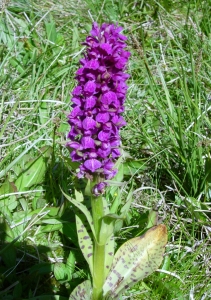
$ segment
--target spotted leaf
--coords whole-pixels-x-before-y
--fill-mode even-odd
[[[95,232],[93,224],[93,220],[91,214],[85,205],[84,205],[80,202],[77,201],[73,199],[69,196],[63,192],[64,196],[76,207],[84,214],[87,220],[92,231],[94,238],[95,236]]]
[[[93,276],[93,249],[92,234],[87,232],[87,227],[82,221],[82,220],[79,215],[76,215],[76,223],[78,238],[79,245],[84,257],[89,265],[90,271]]]
[[[152,273],[153,272],[158,269],[163,259],[163,255],[165,250],[165,246],[167,242],[167,230],[165,225],[161,224],[150,228],[144,235],[131,239],[122,245],[115,254],[111,269],[106,279],[105,283],[103,287],[103,294],[106,299],[117,299],[124,291]]]
[[[107,241],[107,242],[105,246],[105,254],[106,252],[105,257],[105,270],[104,272],[106,278],[109,272],[113,261],[114,255],[114,237],[112,234]]]
[[[91,299],[92,289],[91,283],[88,279],[80,284],[74,289],[69,298],[69,300],[89,300]]]

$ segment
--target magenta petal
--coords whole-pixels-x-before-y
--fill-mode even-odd
[[[87,117],[83,120],[82,125],[83,123],[83,128],[87,130],[92,129],[94,129],[96,124],[96,121],[92,119],[94,118],[88,117]]]
[[[90,160],[92,158],[97,158],[97,153],[95,152],[90,152],[89,155]]]
[[[115,169],[110,171],[104,172],[105,176],[105,177],[107,180],[112,179],[117,173],[118,171],[119,170]]]
[[[84,149],[95,148],[95,144],[93,139],[90,137],[83,137],[81,140],[82,145]]]
[[[77,106],[74,108],[73,109],[70,114],[70,117],[73,118],[77,117],[77,116],[81,115],[81,109]]]
[[[73,97],[72,100],[73,103],[79,106],[81,105],[81,100],[79,98],[75,97]]]
[[[112,53],[112,49],[110,44],[106,43],[102,43],[100,46],[100,48],[104,51],[105,51],[106,54],[111,54]]]
[[[110,135],[110,132],[100,131],[98,135],[99,140],[102,141],[107,141]]]
[[[95,85],[94,81],[89,81],[85,84],[84,88],[84,92],[89,95],[90,95],[94,94],[96,87],[96,83]]]
[[[74,96],[79,96],[80,95],[82,91],[82,87],[80,86],[76,86],[78,87],[75,87],[72,93]]]
[[[83,157],[82,153],[78,152],[74,150],[73,150],[70,155],[73,162],[74,161],[82,161]]]
[[[84,163],[84,166],[89,170],[92,172],[94,172],[101,167],[102,163],[101,165],[101,162],[96,159],[88,159],[90,160],[86,160]]]
[[[104,182],[102,182],[98,183],[98,184],[94,186],[92,192],[96,195],[94,196],[98,196],[104,193],[105,191],[105,189],[108,184]]]
[[[109,149],[105,149],[99,148],[97,152],[97,153],[99,156],[99,157],[103,158],[107,158],[110,154],[111,153],[111,149],[107,148]]]
[[[84,108],[87,109],[93,108],[96,104],[96,97],[92,96],[91,96],[87,98],[86,97]]]
[[[108,123],[103,124],[103,130],[108,131],[110,131],[112,127],[112,124],[110,122],[106,122]]]
[[[112,158],[116,158],[121,156],[121,153],[119,149],[112,149]]]
[[[85,68],[95,70],[99,68],[99,62],[96,60],[92,59],[85,64]]]
[[[97,114],[96,119],[96,121],[102,123],[107,123],[105,122],[109,121],[109,113],[105,112],[103,113],[101,113]]]
[[[123,69],[125,66],[127,62],[127,59],[125,58],[121,58],[119,59],[118,60],[118,61],[115,65],[115,67],[119,69]]]
[[[114,167],[114,163],[110,160],[112,159],[107,159],[109,160],[104,161],[104,170],[110,170]]]
[[[112,119],[112,121],[115,125],[119,127],[127,125],[126,124],[126,122],[122,116],[118,117],[116,114]]]
[[[75,142],[71,142],[69,143],[68,144],[68,145],[70,148],[82,150],[82,148],[80,144],[81,143]]]
[[[120,144],[120,139],[112,139],[111,141],[110,139],[110,143],[111,147],[118,147]]]
[[[76,73],[78,75],[82,75],[84,70],[83,66],[82,68],[79,68]]]
[[[111,91],[110,91],[106,93],[102,96],[101,100],[103,104],[107,104],[108,105],[115,101],[117,101],[117,97],[115,93]]]

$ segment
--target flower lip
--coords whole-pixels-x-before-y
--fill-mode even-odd
[[[92,158],[93,159],[89,159],[84,162],[84,164],[85,168],[91,171],[92,172],[94,172],[102,166],[102,164],[99,160]]]

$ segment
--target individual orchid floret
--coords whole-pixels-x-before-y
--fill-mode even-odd
[[[67,146],[71,149],[71,160],[80,162],[80,168],[77,174],[79,178],[87,177],[91,179],[96,175],[100,178],[99,182],[113,178],[117,172],[114,168],[114,164],[117,158],[121,155],[120,146],[120,136],[119,129],[127,123],[121,115],[124,111],[124,105],[127,89],[126,81],[129,76],[125,71],[128,60],[131,53],[125,50],[126,46],[125,41],[127,38],[121,34],[122,28],[112,24],[103,24],[99,27],[97,23],[94,23],[91,31],[84,44],[87,48],[83,58],[80,61],[81,66],[76,73],[76,79],[78,83],[72,93],[72,110],[68,117],[68,121],[71,127],[68,137],[70,141]]]

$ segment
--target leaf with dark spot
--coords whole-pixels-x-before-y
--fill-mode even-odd
[[[124,291],[152,273],[157,270],[161,263],[163,259],[163,255],[165,250],[165,246],[167,242],[167,230],[165,225],[161,224],[150,228],[144,235],[131,239],[125,243],[119,248],[114,257],[112,266],[110,271],[106,279],[105,283],[103,287],[103,293],[104,297],[109,297],[112,299],[117,299],[122,293]]]

